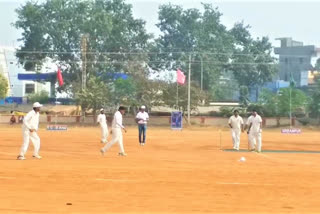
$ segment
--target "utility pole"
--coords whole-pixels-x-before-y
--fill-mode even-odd
[[[81,49],[82,65],[82,91],[86,89],[86,83],[87,69],[86,71],[87,67],[87,43],[88,37],[85,33],[83,36],[82,34],[81,41]]]
[[[201,78],[200,83],[201,87],[201,91],[203,91],[203,60],[202,55],[200,55],[201,65]]]
[[[88,36],[87,34],[83,34],[81,38],[81,49],[82,67],[82,85],[81,89],[82,93],[86,88],[87,66],[87,48]],[[84,122],[85,118],[85,110],[82,105],[81,107],[82,117],[82,122]]]
[[[188,114],[188,124],[191,125],[190,115],[191,111],[190,113],[191,109],[190,111],[191,107],[191,52],[189,55],[189,66],[188,81],[188,104],[187,108]]]

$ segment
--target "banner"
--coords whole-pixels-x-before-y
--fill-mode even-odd
[[[171,128],[175,130],[181,130],[182,128],[182,112],[172,112],[171,115]]]
[[[67,131],[68,128],[67,125],[47,125],[47,130],[50,131]]]
[[[286,128],[288,129],[282,129],[281,132],[283,134],[301,134],[301,129],[291,128],[292,129]]]

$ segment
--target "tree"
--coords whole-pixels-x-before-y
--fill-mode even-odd
[[[172,83],[168,84],[164,83],[163,88],[162,95],[163,103],[170,107],[181,110],[184,114],[187,110],[188,102],[188,88],[187,84],[178,87],[179,98],[178,99],[178,107],[177,104],[176,94],[177,92],[177,87],[176,83]],[[191,89],[190,87],[191,93],[190,107],[191,111],[196,110],[199,105],[201,101],[205,99],[205,93],[201,92],[200,88],[195,85],[196,84],[191,84]]]
[[[163,35],[156,39],[151,51],[159,54],[152,54],[149,65],[154,69],[159,71],[168,70],[175,70],[179,68],[183,70],[188,70],[189,60],[189,56],[192,55],[191,65],[192,75],[192,79],[197,86],[200,86],[201,78],[201,63],[203,67],[203,88],[207,91],[211,89],[218,80],[221,73],[224,69],[224,64],[228,62],[229,57],[228,55],[232,50],[232,37],[228,32],[225,26],[220,21],[221,14],[217,8],[213,8],[211,4],[203,4],[203,12],[197,9],[188,9],[184,10],[182,7],[170,4],[166,4],[161,6],[159,10],[159,22],[157,25]]]
[[[28,97],[29,102],[33,103],[35,102],[39,102],[43,104],[47,104],[49,101],[49,96],[48,92],[44,91],[40,91],[40,92],[32,94],[31,93]]]
[[[241,86],[240,89],[240,94],[239,101],[242,107],[246,108],[250,104],[249,97],[249,91],[247,86]]]
[[[268,81],[271,81],[273,76],[277,73],[277,68],[275,64],[275,58],[271,56],[272,50],[272,45],[267,37],[265,37],[254,39],[251,36],[249,30],[250,26],[245,26],[244,23],[236,23],[230,32],[234,39],[234,52],[231,58],[231,65],[227,68],[232,71],[240,86],[256,87],[261,85]]]
[[[118,78],[120,79],[115,80],[111,88],[113,88],[109,91],[113,92],[111,94],[111,101],[112,99],[114,105],[125,105],[129,106],[134,105],[134,106],[138,105],[135,103],[137,102],[135,98],[136,98],[136,85],[133,79],[133,78],[124,79]]]
[[[115,73],[125,73],[134,72],[135,68],[130,70],[130,63],[138,61],[135,65],[146,69],[144,64],[147,60],[147,55],[143,54],[144,49],[148,47],[148,40],[152,37],[145,31],[145,22],[139,19],[134,19],[132,12],[132,6],[124,2],[124,0],[84,0],[80,1],[68,0],[49,0],[40,2],[33,1],[29,1],[16,11],[18,15],[18,19],[14,24],[16,28],[22,30],[22,46],[18,49],[17,54],[19,61],[27,70],[40,68],[45,57],[49,57],[58,63],[66,65],[64,72],[65,85],[63,90],[70,90],[74,94],[80,91],[80,87],[76,87],[77,83],[81,82],[81,36],[88,35],[88,46],[86,54],[88,60],[87,67],[87,73],[95,75],[102,72]]]
[[[104,107],[108,103],[109,93],[107,86],[98,78],[94,76],[91,76],[88,81],[87,88],[82,91],[77,93],[76,96],[76,102],[84,109],[88,110],[92,110],[93,114],[93,119],[95,123],[96,117],[96,113],[98,109]]]
[[[0,74],[0,99],[2,99],[6,97],[8,92],[8,81],[1,72]]]
[[[311,95],[311,97],[309,105],[310,115],[315,117],[318,118],[319,123],[320,125],[320,80],[317,80],[316,83],[316,87],[312,90]]]
[[[278,108],[279,102],[279,94],[273,92],[268,89],[262,89],[261,93],[259,94],[258,105],[259,103],[262,107],[263,106],[264,115],[267,116],[271,116],[280,117],[279,106]]]
[[[299,111],[305,111],[305,109],[307,105],[307,97],[304,92],[298,89],[292,88],[282,88],[278,93],[278,103],[279,113],[284,116],[289,116],[290,108],[290,89],[291,91],[291,110],[292,112]]]
[[[259,102],[257,103],[264,107],[263,108],[264,114],[268,116],[274,116],[278,117],[283,116],[289,116],[290,110],[290,89],[291,91],[291,112],[306,111],[307,103],[308,99],[304,92],[298,89],[292,88],[282,88],[276,93],[272,92],[267,89],[264,89],[261,93],[259,97]]]
[[[318,58],[316,62],[315,69],[316,70],[320,71],[320,58]]]

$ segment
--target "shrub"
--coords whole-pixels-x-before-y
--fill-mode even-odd
[[[42,104],[47,104],[49,101],[49,96],[48,92],[44,91],[42,91],[34,94],[30,94],[28,97],[28,101],[32,103],[36,102],[40,102]]]

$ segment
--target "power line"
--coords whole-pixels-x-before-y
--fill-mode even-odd
[[[115,52],[117,51],[111,52],[103,52],[93,51],[89,51],[85,53],[88,55],[151,55],[172,54],[183,54],[190,55],[188,54],[197,55],[207,55],[228,56],[255,56],[272,57],[272,56],[264,54],[260,54],[240,53],[226,53],[218,52],[198,51],[175,51],[145,52]],[[81,54],[81,50],[71,51],[21,51],[17,50],[19,51],[15,51],[16,53],[35,54],[77,54]],[[287,54],[285,55],[280,55],[283,57],[306,57],[310,55],[301,55]]]
[[[135,60],[125,60],[121,61],[87,61],[87,64],[112,64],[137,63],[160,63],[171,62],[169,61],[153,61]],[[202,61],[204,63],[218,65],[278,65],[275,63],[266,63],[248,62],[249,63],[243,62],[218,62],[206,61]],[[193,60],[192,63],[193,64],[201,63],[202,62],[198,60]],[[81,60],[77,61],[68,61],[68,63],[81,63]],[[40,61],[34,60],[24,60],[27,62],[38,62]],[[18,60],[14,59],[10,60],[10,59],[7,61],[14,62],[19,62]],[[174,61],[180,63],[185,63],[185,61],[179,60]]]

